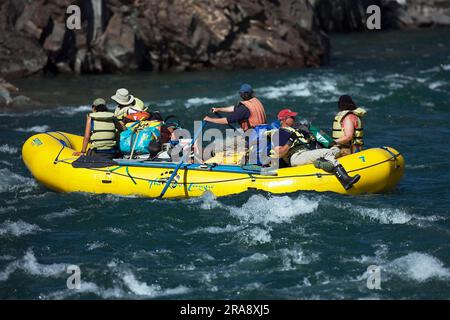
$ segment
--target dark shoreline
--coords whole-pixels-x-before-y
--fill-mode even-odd
[[[365,55],[358,53],[358,46],[350,45],[351,50],[347,49],[343,51],[343,43],[347,43],[347,38],[352,44],[356,41],[361,45],[367,45],[375,41],[380,43],[379,48],[382,50],[397,43],[409,43],[413,48],[416,44],[407,40],[412,36],[418,35],[419,37],[426,38],[434,35],[435,33],[440,34],[450,29],[449,27],[434,27],[430,28],[415,28],[396,30],[385,30],[371,34],[359,32],[353,33],[331,33],[330,38],[332,53],[329,63],[319,68],[280,68],[246,69],[224,70],[220,69],[196,70],[184,72],[170,70],[161,72],[141,71],[135,71],[101,74],[83,74],[79,75],[69,74],[57,74],[49,76],[45,76],[41,73],[13,80],[13,84],[22,90],[18,92],[11,91],[12,97],[22,94],[30,97],[32,101],[25,100],[21,105],[0,106],[0,112],[24,112],[36,109],[45,109],[63,106],[67,106],[67,103],[62,103],[60,98],[53,98],[48,101],[35,94],[35,90],[30,90],[30,85],[38,87],[45,83],[50,89],[38,88],[45,92],[52,92],[52,83],[66,83],[69,87],[79,81],[92,81],[95,88],[101,91],[106,89],[110,91],[115,91],[116,87],[127,86],[127,79],[137,78],[146,81],[146,79],[156,79],[156,83],[170,81],[173,77],[177,77],[189,79],[196,78],[200,81],[205,76],[215,73],[222,75],[231,75],[235,72],[252,74],[256,71],[262,74],[283,73],[310,72],[313,70],[325,70],[336,67],[353,59],[359,59]],[[117,83],[113,88],[106,87],[101,83],[105,77]],[[414,50],[422,50],[427,49],[418,47]],[[336,45],[336,40],[342,43]],[[364,58],[370,60],[370,55]],[[79,105],[78,101],[72,105]],[[441,50],[446,50],[444,46]],[[373,59],[378,59],[374,55]],[[388,36],[387,40],[383,39]],[[129,89],[133,89],[132,85]]]

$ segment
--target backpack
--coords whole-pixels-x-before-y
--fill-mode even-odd
[[[266,135],[266,132],[275,129],[279,129],[280,125],[278,121],[276,121],[269,124],[265,124],[256,126],[251,133],[249,137],[248,148],[248,153],[246,161],[247,164],[254,164],[260,166],[266,165],[270,163],[269,152],[270,154],[271,146],[270,136]]]

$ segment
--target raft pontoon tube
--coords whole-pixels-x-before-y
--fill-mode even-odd
[[[253,167],[247,170],[237,165],[205,164],[183,164],[165,194],[164,198],[197,197],[208,191],[217,196],[224,196],[242,193],[248,190],[262,190],[275,194],[279,194],[310,190],[321,192],[333,192],[343,194],[381,193],[390,190],[399,182],[404,172],[404,157],[394,149],[389,147],[381,147],[369,149],[338,159],[350,175],[360,174],[362,179],[350,189],[346,191],[333,174],[328,173],[311,165],[283,168],[272,171],[259,170]],[[72,154],[81,149],[83,137],[61,132],[49,132],[32,136],[24,143],[22,151],[23,161],[37,181],[53,190],[61,192],[82,192],[102,194],[130,195],[157,198],[160,194],[177,163],[118,159],[105,164],[95,163],[88,168],[75,165],[82,160]]]

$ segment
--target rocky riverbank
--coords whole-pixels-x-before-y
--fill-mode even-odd
[[[0,73],[7,77],[23,76],[41,70],[45,72],[98,73],[137,70],[163,71],[168,70],[195,70],[217,68],[223,69],[236,68],[316,67],[326,62],[329,52],[327,36],[316,26],[314,18],[314,7],[307,1],[260,1],[244,0],[204,1],[192,0],[176,1],[171,4],[167,1],[87,0],[78,1],[82,14],[82,29],[73,31],[66,28],[66,9],[74,1],[66,0],[37,0],[32,2],[21,0],[7,0],[0,9],[3,20],[0,25],[6,35],[2,46],[9,46],[12,38],[20,38],[23,42],[19,56],[26,57],[22,62],[14,60],[16,48],[8,48],[0,53]]]
[[[4,110],[13,110],[26,107],[31,105],[35,106],[40,104],[21,94],[20,93],[18,88],[12,84],[8,82],[2,78],[0,78],[0,108]]]
[[[0,76],[9,80],[34,74],[63,73],[71,74],[125,72],[139,70],[149,71],[248,68],[288,68],[317,67],[327,63],[330,51],[327,32],[341,32],[362,31],[366,29],[366,8],[373,3],[381,7],[382,13],[382,29],[440,26],[450,26],[450,0],[271,0],[186,0],[170,1],[148,0],[3,0],[0,6]],[[66,29],[67,7],[76,3],[81,9],[81,30]],[[0,105],[11,104],[10,97],[16,93],[3,84]]]
[[[380,7],[381,11],[381,30],[430,27],[450,26],[450,0],[314,0],[315,15],[320,29],[326,32],[342,32],[367,31],[366,21],[368,15],[366,11],[369,5],[376,5]]]
[[[143,70],[153,71],[246,68],[317,67],[327,62],[329,54],[329,43],[325,32],[340,32],[361,31],[366,29],[366,8],[373,3],[382,9],[382,29],[443,25],[450,26],[450,1],[446,0],[281,0],[234,0],[212,1],[185,0],[172,2],[153,0],[34,0],[4,0],[0,6],[0,75],[6,78],[23,77],[37,72],[52,73],[98,73]],[[74,3],[80,6],[82,15],[81,31],[66,29],[67,7]]]

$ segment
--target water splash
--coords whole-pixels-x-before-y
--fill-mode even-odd
[[[190,289],[184,286],[178,286],[174,288],[163,289],[158,285],[149,285],[145,282],[139,281],[134,274],[130,271],[125,271],[122,275],[122,279],[124,283],[131,291],[133,293],[139,296],[144,296],[149,298],[153,298],[165,296],[169,296],[185,294],[191,291]]]
[[[0,226],[0,237],[5,236],[11,235],[17,237],[19,237],[25,235],[34,234],[40,231],[44,231],[38,226],[33,224],[30,224],[21,220],[20,220],[13,222],[9,220],[4,221]]]
[[[388,273],[399,275],[400,277],[422,282],[428,281],[432,279],[440,279],[446,281],[450,280],[450,269],[444,267],[443,262],[431,255],[419,252],[412,252],[407,255],[394,260],[383,267]]]
[[[22,132],[26,132],[41,133],[46,132],[50,130],[50,126],[46,125],[41,125],[43,126],[35,126],[28,128],[17,128],[16,131]]]
[[[2,168],[4,169],[0,169],[0,193],[2,192],[21,191],[28,192],[38,186],[34,180],[34,179],[24,177],[11,171],[6,168]]]
[[[300,196],[296,199],[293,199],[288,196],[271,196],[267,198],[261,195],[252,195],[246,203],[241,207],[228,207],[232,215],[244,223],[260,224],[265,225],[271,224],[288,223],[298,216],[314,212],[319,207],[319,200],[310,200],[304,196]]]
[[[6,269],[4,271],[0,271],[0,281],[6,281],[12,273],[16,272],[17,270],[21,270],[25,272],[30,275],[42,277],[58,277],[65,273],[67,268],[68,264],[59,263],[47,265],[41,264],[38,262],[32,250],[30,248],[26,253],[23,258],[15,261],[7,265]]]
[[[10,154],[18,154],[18,148],[11,146],[7,144],[5,144],[0,146],[0,151],[1,153]]]

